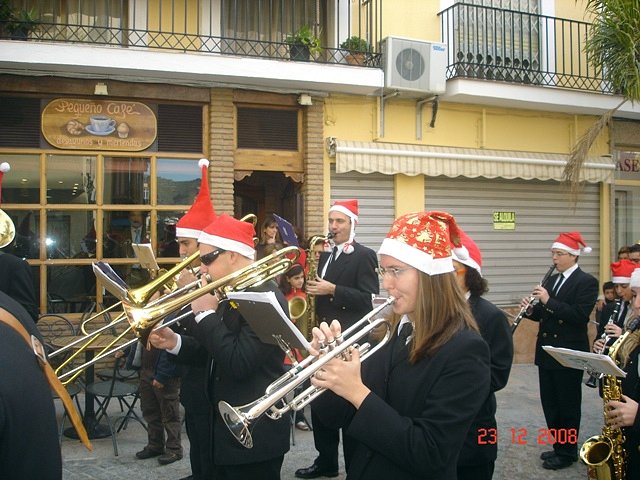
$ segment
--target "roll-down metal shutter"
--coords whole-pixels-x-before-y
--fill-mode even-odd
[[[336,174],[335,165],[331,165],[331,201],[349,199],[357,199],[359,204],[359,220],[356,230],[356,241],[377,251],[390,228],[394,219],[394,185],[393,176],[375,173],[369,174],[363,174],[355,172]]]
[[[592,247],[593,251],[580,257],[579,264],[583,270],[597,277],[599,261],[599,188],[597,184],[584,184],[575,212],[569,207],[566,187],[555,181],[485,179],[431,177],[425,179],[425,209],[430,210],[443,210],[452,213],[458,222],[478,244],[483,256],[482,272],[489,283],[490,292],[485,297],[498,305],[517,305],[538,283],[551,265],[550,247],[559,232],[579,230],[588,245]],[[515,230],[493,230],[493,212],[515,212]]]

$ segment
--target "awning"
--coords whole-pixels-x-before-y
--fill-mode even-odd
[[[462,176],[472,178],[481,177],[514,179],[514,178],[562,181],[563,170],[569,157],[568,155],[516,151],[494,150],[370,142],[347,141],[329,137],[327,143],[330,155],[336,157],[336,172],[357,171],[363,173],[377,172],[390,175],[396,174],[457,177]],[[603,182],[613,183],[615,165],[610,157],[597,157],[587,159],[581,170],[581,181],[593,183]]]

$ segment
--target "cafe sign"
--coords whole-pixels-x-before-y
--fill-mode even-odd
[[[146,104],[130,101],[73,99],[63,98],[53,100],[46,105],[42,112],[42,133],[47,142],[53,146],[62,149],[85,150],[140,151],[148,148],[155,142],[157,131],[157,121],[154,113]]]

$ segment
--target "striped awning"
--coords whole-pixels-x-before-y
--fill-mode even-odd
[[[514,178],[562,181],[563,171],[569,155],[530,152],[465,148],[340,140],[329,136],[327,143],[330,155],[336,157],[336,173],[352,171],[363,173],[377,172],[390,175],[396,174],[458,177],[456,176],[515,179]],[[610,157],[596,157],[587,159],[581,170],[581,181],[593,183],[603,182],[613,183],[615,165]]]

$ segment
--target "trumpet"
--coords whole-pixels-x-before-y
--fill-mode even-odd
[[[534,306],[537,302],[537,298],[532,295],[527,299],[527,305],[521,308],[521,309],[514,319],[512,325],[511,331],[512,335],[513,335],[523,317],[524,317],[530,307]],[[555,263],[549,269],[541,280],[540,285],[544,286],[555,269]]]
[[[154,329],[169,326],[180,321],[191,313],[190,311],[174,317],[169,321],[158,326],[166,317],[176,312],[204,294],[216,292],[222,299],[229,292],[257,286],[287,271],[299,256],[299,249],[295,247],[288,247],[277,251],[273,254],[249,265],[216,281],[201,285],[200,279],[144,306],[131,302],[128,298],[140,299],[145,296],[139,292],[134,296],[135,290],[130,290],[122,301],[124,316],[129,323],[127,329],[106,346],[90,361],[63,373],[59,373],[69,362],[96,340],[102,332],[113,327],[113,323],[105,326],[55,352],[68,349],[83,342],[86,342],[56,370],[56,375],[66,384],[70,382],[89,366],[121,349],[138,341],[148,346],[148,337]],[[140,288],[150,290],[162,286],[162,278],[171,279],[176,273],[177,267],[186,268],[195,258],[197,252],[149,284]],[[136,337],[123,344],[118,344],[128,332],[133,332]]]
[[[344,358],[349,355],[349,349],[357,348],[361,355],[361,361],[366,360],[383,346],[391,336],[391,327],[385,318],[374,319],[381,311],[394,302],[394,298],[390,296],[380,305],[359,320],[331,343],[321,347],[321,351],[327,352],[319,357],[309,356],[267,387],[265,395],[251,403],[238,407],[234,407],[223,401],[218,402],[218,408],[221,416],[232,434],[245,448],[253,448],[253,441],[250,429],[251,423],[266,413],[269,418],[276,420],[289,411],[299,411],[323,393],[326,390],[312,385],[289,401],[284,398],[312,376],[328,362],[335,358]],[[387,327],[385,335],[376,346],[372,348],[370,343],[366,342],[360,346],[356,343],[381,326]],[[275,406],[281,401],[285,404],[281,407]]]

